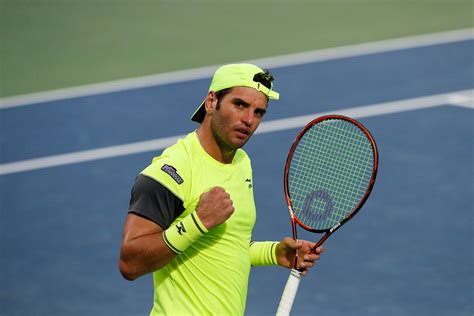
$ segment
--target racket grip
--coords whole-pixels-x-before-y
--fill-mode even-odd
[[[289,315],[293,305],[298,288],[301,278],[301,272],[295,269],[292,269],[289,277],[283,292],[276,314],[276,316],[287,316]]]

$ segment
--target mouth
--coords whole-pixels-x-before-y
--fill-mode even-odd
[[[250,129],[246,128],[236,128],[235,131],[236,131],[239,138],[248,138],[251,134],[251,133]]]

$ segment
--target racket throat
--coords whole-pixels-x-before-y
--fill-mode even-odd
[[[338,229],[341,225],[341,223],[339,223],[337,224],[331,228],[330,229],[329,231],[331,234]]]
[[[316,248],[317,248],[323,244],[331,235],[335,230],[331,230],[325,234],[316,244],[310,251],[310,253],[316,253]],[[337,225],[334,227],[339,226],[341,226],[339,225],[341,224]]]

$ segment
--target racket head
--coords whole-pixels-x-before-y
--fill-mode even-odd
[[[340,115],[327,115],[315,119],[306,125],[297,136],[289,152],[285,166],[284,177],[284,187],[286,200],[292,222],[311,232],[321,233],[330,232],[339,227],[351,218],[361,209],[371,192],[376,178],[378,163],[378,150],[374,139],[370,133],[362,124],[351,118]]]

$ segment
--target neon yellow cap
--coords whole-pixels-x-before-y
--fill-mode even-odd
[[[269,99],[278,100],[279,98],[279,93],[273,90],[272,91],[273,85],[270,80],[270,89],[254,79],[257,74],[265,74],[264,70],[257,66],[252,64],[243,63],[241,64],[231,64],[225,65],[217,69],[213,77],[209,90],[217,92],[226,89],[239,86],[255,88],[256,90],[261,92],[266,95]],[[191,120],[199,123],[203,121],[205,115],[204,100],[199,106],[192,116]]]

